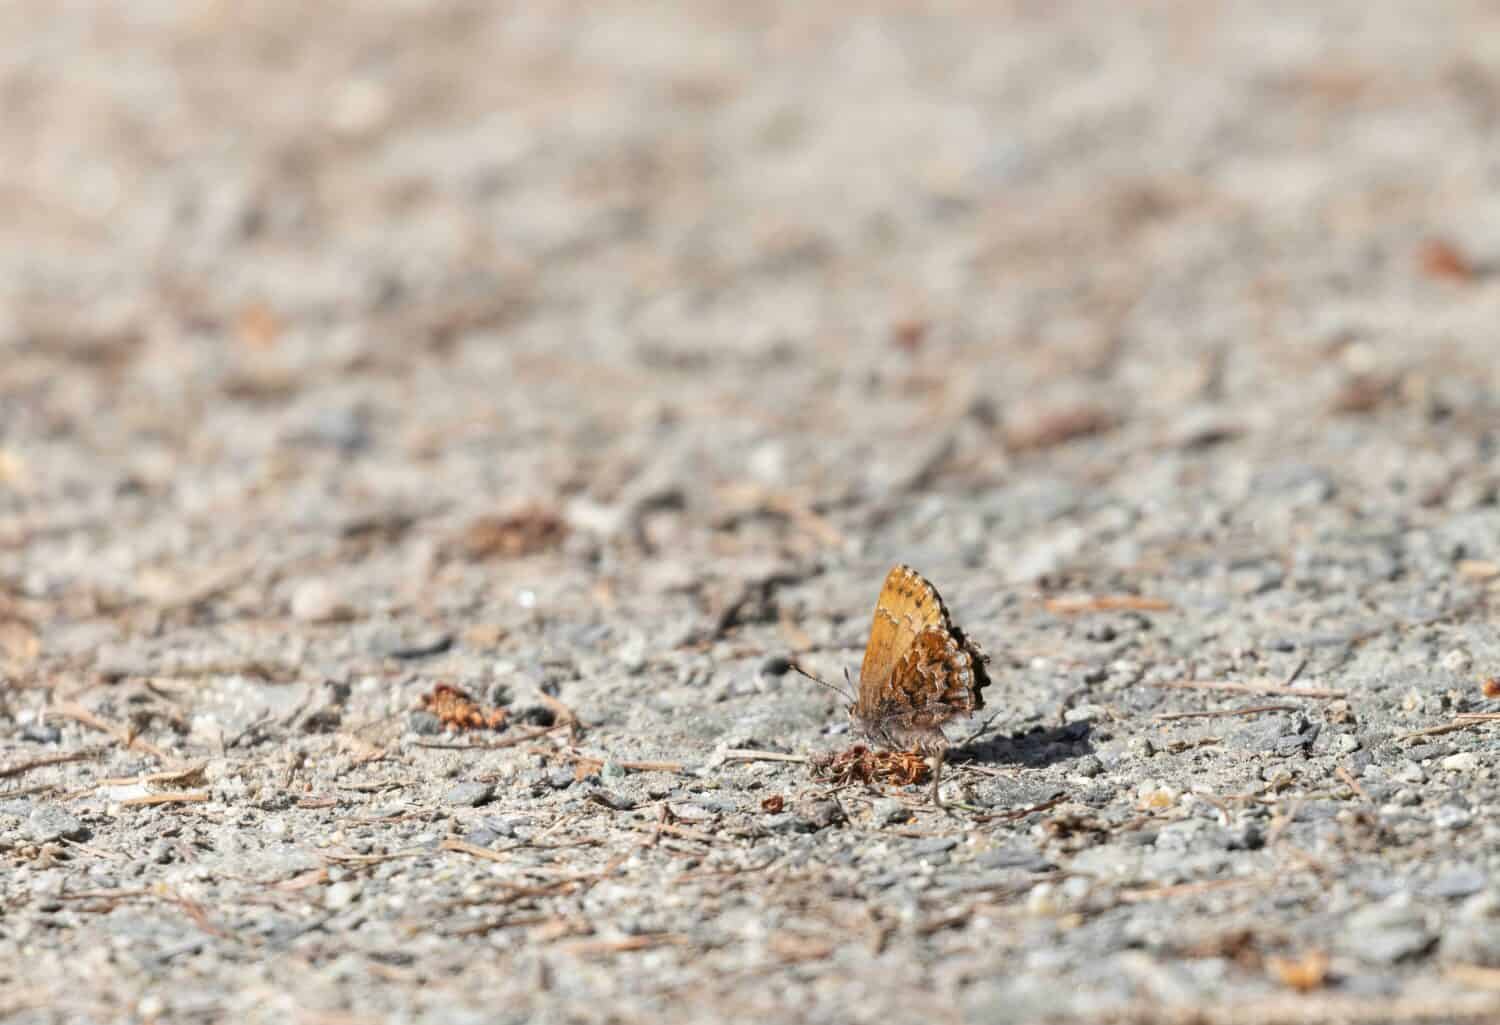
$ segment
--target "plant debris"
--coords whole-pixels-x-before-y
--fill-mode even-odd
[[[421,698],[421,707],[436,716],[444,725],[458,729],[503,729],[507,719],[507,711],[502,708],[486,708],[464,691],[448,684],[440,683]]]
[[[1307,992],[1321,988],[1326,984],[1329,975],[1330,959],[1326,951],[1312,950],[1297,958],[1270,957],[1266,960],[1270,975],[1283,985],[1300,992]]]
[[[928,773],[927,759],[917,752],[897,752],[875,751],[860,744],[843,751],[815,757],[810,761],[814,778],[829,780],[840,785],[856,783],[889,783],[897,785],[910,785],[925,781]]]
[[[461,555],[472,560],[495,558],[517,558],[558,548],[567,536],[567,524],[556,512],[538,505],[532,505],[508,515],[478,517],[470,521],[455,537],[454,546]]]

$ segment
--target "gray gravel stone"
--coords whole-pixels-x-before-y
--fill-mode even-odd
[[[442,722],[433,714],[424,710],[413,710],[407,714],[407,725],[409,730],[417,735],[428,736],[439,735],[443,733],[445,728]]]
[[[1459,830],[1468,827],[1473,819],[1472,813],[1467,809],[1456,805],[1444,805],[1435,812],[1433,822],[1439,828],[1449,830]]]
[[[456,806],[476,807],[488,803],[494,795],[494,788],[491,784],[476,782],[462,782],[450,788],[444,796],[445,803]]]
[[[1428,895],[1439,898],[1449,898],[1466,897],[1482,891],[1487,883],[1487,874],[1481,870],[1473,867],[1460,867],[1446,872],[1436,877],[1424,890]]]
[[[898,800],[889,798],[884,798],[874,801],[871,808],[871,813],[874,824],[881,827],[908,821],[911,816],[911,812],[904,803]]]
[[[1101,775],[1104,771],[1104,767],[1099,758],[1093,755],[1086,755],[1078,760],[1073,770],[1085,778],[1092,778]]]
[[[1346,919],[1341,936],[1341,948],[1345,953],[1369,962],[1391,964],[1423,954],[1432,946],[1436,936],[1427,926],[1424,914],[1420,909],[1403,903],[1401,898],[1393,898],[1379,904],[1360,909]]]
[[[41,804],[32,809],[27,819],[27,832],[31,839],[39,843],[54,842],[60,839],[80,839],[88,832],[79,819],[62,807],[51,804]]]

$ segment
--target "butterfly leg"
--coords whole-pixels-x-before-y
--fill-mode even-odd
[[[940,809],[944,808],[939,789],[941,780],[941,774],[946,754],[946,748],[940,747],[929,755],[929,764],[931,768],[933,778],[931,794],[931,799],[934,806]]]

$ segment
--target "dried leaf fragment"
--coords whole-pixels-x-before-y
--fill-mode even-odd
[[[502,729],[508,715],[504,708],[486,708],[464,691],[448,684],[439,683],[431,692],[422,696],[421,707],[430,712],[446,725],[459,729]]]
[[[567,525],[557,512],[533,504],[510,515],[478,517],[470,521],[455,538],[455,549],[468,559],[515,558],[553,549],[559,546],[567,535]]]
[[[18,619],[0,620],[0,652],[10,659],[22,663],[34,661],[41,652],[40,640],[36,630],[27,623]]]
[[[891,783],[897,785],[911,785],[922,781],[927,777],[928,767],[926,759],[917,752],[898,752],[874,751],[862,745],[857,745],[841,752],[817,756],[810,760],[813,777],[844,785],[855,783]]]
[[[1005,445],[1011,450],[1017,452],[1044,450],[1077,439],[1105,433],[1118,426],[1118,418],[1109,410],[1089,405],[1083,405],[1050,411],[1007,426],[1004,432]]]
[[[777,814],[784,810],[785,805],[785,801],[783,796],[779,794],[774,794],[765,798],[761,803],[761,810],[770,814]]]
[[[1452,242],[1441,238],[1430,238],[1421,244],[1418,253],[1418,260],[1422,271],[1428,276],[1464,282],[1473,281],[1477,276],[1477,270],[1468,256]]]
[[[1327,981],[1330,959],[1328,954],[1321,950],[1311,950],[1297,958],[1270,957],[1267,966],[1272,977],[1282,984],[1299,992],[1307,992],[1324,987]]]

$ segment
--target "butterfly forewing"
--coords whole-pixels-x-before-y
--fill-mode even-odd
[[[897,663],[906,653],[922,629],[947,623],[946,609],[933,586],[908,566],[898,564],[889,571],[878,597],[860,673],[859,707],[872,709],[890,680]]]

